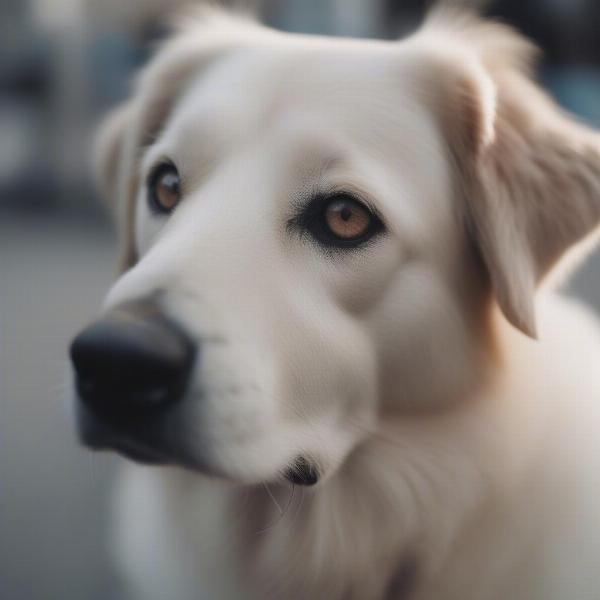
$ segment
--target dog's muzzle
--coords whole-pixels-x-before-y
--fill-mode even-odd
[[[155,303],[144,302],[125,305],[110,312],[86,328],[73,340],[70,351],[75,373],[76,388],[79,396],[79,428],[82,441],[90,446],[114,448],[133,458],[150,462],[164,462],[160,449],[165,425],[185,394],[197,354],[197,347],[181,326],[168,319]]]

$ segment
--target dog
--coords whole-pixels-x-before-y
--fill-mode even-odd
[[[116,451],[134,460],[124,462],[116,491],[114,529],[116,558],[133,593],[142,599],[515,600],[600,599],[600,327],[591,311],[554,290],[591,247],[600,222],[600,137],[558,108],[533,80],[537,49],[511,28],[473,15],[437,8],[414,35],[397,42],[339,39],[283,33],[213,8],[188,14],[141,75],[132,98],[109,117],[98,141],[97,173],[121,229],[121,274],[108,293],[101,316],[78,335],[72,343],[78,431],[85,446]]]

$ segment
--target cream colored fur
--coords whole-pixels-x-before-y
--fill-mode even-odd
[[[123,273],[107,296],[107,307],[160,292],[171,313],[204,343],[189,402],[194,408],[181,435],[196,452],[208,455],[217,478],[173,467],[153,468],[124,463],[116,500],[115,547],[128,582],[141,599],[152,599],[505,600],[590,600],[600,598],[600,330],[589,310],[539,284],[600,222],[600,139],[561,113],[529,79],[532,47],[509,29],[462,15],[437,12],[413,37],[398,43],[344,40],[282,34],[238,18],[212,12],[189,17],[143,73],[133,97],[105,130],[99,149],[99,173],[121,223]],[[357,189],[379,208],[387,228],[381,241],[357,253],[330,257],[285,230],[285,222],[297,201],[319,189]],[[182,173],[185,198],[168,220],[152,216],[146,207],[143,181],[152,163],[168,155]],[[281,478],[282,469],[300,452],[310,455],[324,476],[315,488],[293,487]]]

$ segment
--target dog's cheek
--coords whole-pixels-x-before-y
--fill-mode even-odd
[[[362,322],[343,316],[338,310],[338,322],[329,328],[324,324],[320,329],[320,336],[311,343],[305,342],[304,350],[295,355],[296,365],[291,362],[282,393],[287,393],[286,416],[305,432],[305,445],[313,451],[314,455],[324,466],[324,471],[336,468],[355,444],[373,423],[377,404],[377,373],[374,347]]]
[[[330,268],[325,278],[324,285],[328,287],[336,305],[346,312],[354,314],[360,314],[367,311],[378,302],[401,263],[401,253],[394,247],[393,240],[382,238],[367,247],[347,256],[343,256],[331,263]]]

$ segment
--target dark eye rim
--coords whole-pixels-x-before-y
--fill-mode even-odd
[[[181,177],[177,168],[172,161],[164,160],[152,168],[147,178],[146,184],[147,196],[147,202],[150,208],[155,214],[166,215],[171,214],[178,204],[177,202],[172,208],[166,208],[158,199],[156,192],[156,185],[162,176],[169,172],[174,172],[177,176],[179,180],[179,198],[181,198]]]
[[[321,246],[329,250],[342,249],[356,249],[364,247],[385,232],[385,226],[381,217],[371,203],[360,198],[354,193],[343,191],[333,193],[321,194],[314,197],[304,206],[299,209],[298,214],[288,221],[288,228],[299,232],[302,236],[308,235]],[[352,238],[343,238],[336,235],[328,226],[326,220],[326,211],[334,203],[341,200],[349,201],[357,205],[369,214],[370,222],[368,227],[362,235]]]

